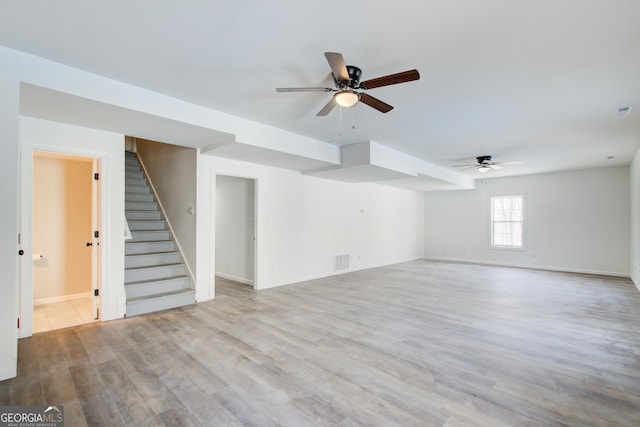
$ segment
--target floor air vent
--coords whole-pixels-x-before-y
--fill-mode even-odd
[[[335,256],[334,263],[334,271],[342,270],[350,268],[349,267],[349,257],[348,253],[343,255],[339,255]]]

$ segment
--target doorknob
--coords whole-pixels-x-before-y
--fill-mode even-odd
[[[93,243],[89,242],[87,242],[86,245],[88,247],[93,246]]]

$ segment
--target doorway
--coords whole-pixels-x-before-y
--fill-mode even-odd
[[[97,159],[56,153],[34,152],[33,157],[32,272],[32,302],[33,312],[32,333],[38,333],[93,322],[99,318],[98,305],[98,253],[99,249],[98,218],[99,183],[96,177],[98,165]]]
[[[256,266],[256,210],[256,179],[222,175],[216,175],[215,194],[215,276],[245,284],[257,289]]]

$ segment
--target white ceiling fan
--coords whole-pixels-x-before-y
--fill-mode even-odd
[[[492,156],[489,155],[477,156],[476,159],[477,163],[473,165],[454,165],[451,167],[461,168],[465,168],[462,171],[470,169],[475,168],[478,172],[485,173],[491,170],[497,170],[502,169],[502,165],[510,165],[521,164],[523,161],[515,161],[493,162],[491,160]]]

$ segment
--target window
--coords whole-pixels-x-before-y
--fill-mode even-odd
[[[507,196],[491,197],[491,211],[492,229],[491,231],[492,239],[491,243],[492,247],[514,248],[523,248],[523,228],[524,220],[523,195],[515,195],[513,196]]]

